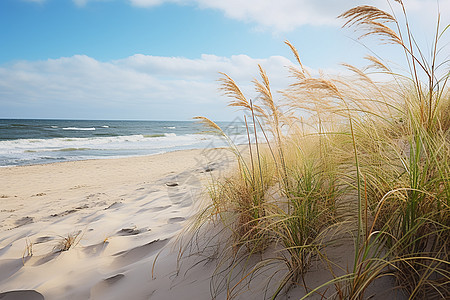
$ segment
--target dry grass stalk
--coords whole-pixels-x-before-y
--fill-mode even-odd
[[[78,244],[82,236],[81,235],[82,231],[81,230],[76,232],[68,234],[67,236],[62,238],[54,248],[53,250],[56,252],[60,252],[67,251]]]

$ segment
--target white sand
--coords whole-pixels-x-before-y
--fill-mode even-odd
[[[213,150],[186,150],[145,157],[71,162],[19,167],[0,168],[0,293],[15,290],[35,290],[50,299],[148,299],[153,294],[155,299],[172,299],[177,295],[183,299],[183,288],[175,289],[171,286],[175,281],[173,277],[176,270],[176,253],[171,253],[169,247],[193,210],[192,205],[200,196],[202,183],[211,176],[218,176],[230,164],[228,151],[217,149]],[[56,253],[55,246],[70,234],[80,231],[77,244],[67,251]],[[210,298],[209,283],[205,280],[203,291],[195,290],[204,299]],[[33,298],[34,292],[18,294],[11,293],[7,295],[16,299]],[[152,265],[156,256],[165,245],[166,249],[159,256],[157,268],[152,279]],[[33,243],[31,257],[23,258],[27,243]],[[166,186],[175,182],[178,186]]]
[[[202,187],[209,178],[220,176],[233,165],[231,152],[221,149],[209,150],[187,150],[145,157],[71,162],[32,166],[0,168],[0,299],[7,299],[142,299],[211,299],[211,285],[221,283],[211,279],[216,269],[217,262],[197,256],[189,257],[177,265],[176,239],[189,217],[193,214],[195,203],[201,199]],[[265,294],[265,280],[274,273],[270,270],[242,290],[236,299],[265,299],[271,294]],[[312,266],[307,278],[308,285],[315,286],[331,278],[328,271]],[[345,265],[351,258],[351,245],[347,243],[333,254],[336,261]],[[68,236],[78,232],[76,244],[66,251],[57,251],[56,247]],[[288,299],[299,298],[304,292],[303,288],[294,288],[279,298]],[[28,257],[26,249],[27,244],[32,244],[32,255]],[[226,291],[222,291],[216,299],[226,299]]]

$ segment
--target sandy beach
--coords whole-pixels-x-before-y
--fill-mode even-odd
[[[233,299],[268,299],[273,291],[267,279],[280,280],[274,276],[284,264],[279,264],[260,272],[258,279],[253,278],[238,289],[227,290],[222,280],[228,276],[227,267],[234,263],[234,277],[231,282],[239,282],[251,265],[257,263],[259,258],[276,253],[276,249],[272,248],[255,257],[255,261],[237,262],[225,262],[212,259],[223,235],[219,233],[210,248],[201,242],[214,240],[214,227],[210,227],[208,232],[200,231],[191,253],[183,253],[183,259],[179,260],[181,240],[189,234],[184,230],[199,206],[205,198],[205,187],[211,179],[224,176],[235,168],[234,154],[225,149],[177,151],[150,156],[116,159],[93,160],[26,166],[0,168],[0,199],[1,203],[0,220],[0,299],[227,299],[231,294]],[[353,253],[352,239],[342,239],[339,244],[335,244],[328,253],[329,258],[343,266],[351,264]],[[318,261],[313,263],[305,279],[308,286],[317,286],[332,279],[330,272]],[[277,299],[298,299],[305,295],[304,287],[296,286],[281,294]],[[371,290],[376,296],[372,299],[383,299],[384,292],[389,292],[392,283],[388,280],[374,285]],[[322,295],[316,294],[307,299],[320,299]]]
[[[201,199],[201,188],[211,176],[218,176],[232,165],[230,152],[222,149],[210,150],[188,150],[143,157],[83,161],[27,166],[0,168],[0,199],[1,203],[0,222],[0,299],[98,299],[210,299],[209,271],[197,273],[190,277],[177,275],[177,254],[173,247],[177,236],[194,210],[195,203]],[[63,243],[72,237],[74,242],[67,251]],[[158,260],[153,269],[153,263],[158,254]]]
[[[204,150],[186,150],[151,156],[117,159],[93,160],[26,166],[0,168],[1,221],[0,226],[0,299],[213,299],[227,299],[227,291],[213,288],[215,284],[220,284],[213,276],[218,273],[217,262],[206,258],[212,253],[186,254],[181,262],[178,258],[181,234],[204,197],[204,189],[211,178],[221,177],[234,168],[232,153],[224,149]],[[266,293],[266,279],[274,274],[270,269],[260,275],[262,280],[254,280],[232,296],[236,299],[266,299],[270,293]],[[329,256],[345,266],[352,260],[352,245],[350,240],[334,247]],[[306,278],[307,283],[314,287],[332,278],[319,262],[311,267]],[[281,295],[282,299],[300,298],[304,293],[304,288],[296,287]],[[375,290],[386,287],[386,282],[380,286],[374,286]],[[194,252],[206,250],[198,247]]]

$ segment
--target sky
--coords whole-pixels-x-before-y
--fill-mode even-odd
[[[351,29],[342,29],[343,21],[335,17],[355,5],[366,4],[390,10],[388,1],[382,0],[160,0],[0,0],[0,118],[44,118],[61,119],[188,120],[200,115],[216,120],[230,120],[241,114],[226,106],[228,100],[219,90],[220,71],[229,74],[242,88],[249,99],[257,97],[250,81],[258,77],[258,63],[266,70],[274,91],[286,88],[290,82],[287,66],[295,65],[295,58],[283,41],[288,40],[298,49],[302,63],[314,73],[341,74],[346,72],[341,63],[364,66],[363,56],[370,53],[368,47],[377,54],[401,65],[402,58],[398,49],[391,45],[377,46],[374,41],[358,41],[356,33]],[[430,45],[439,5],[443,27],[449,22],[450,0],[404,0],[419,42]],[[394,12],[399,13],[399,6],[391,0]]]

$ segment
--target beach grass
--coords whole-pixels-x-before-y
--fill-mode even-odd
[[[211,128],[221,133],[229,142],[238,163],[237,171],[228,177],[213,179],[208,188],[209,204],[201,210],[192,227],[194,233],[207,223],[222,227],[218,234],[229,237],[224,239],[216,258],[218,262],[233,261],[226,270],[229,276],[236,268],[235,262],[247,262],[256,257],[257,263],[249,264],[236,283],[226,282],[227,291],[233,291],[262,269],[275,262],[282,265],[272,281],[274,287],[268,289],[271,298],[275,298],[292,287],[303,286],[306,297],[319,294],[326,298],[349,299],[363,299],[368,288],[378,280],[389,276],[395,282],[391,288],[403,297],[411,299],[448,299],[450,295],[450,267],[449,256],[450,234],[450,93],[448,87],[448,58],[441,58],[440,40],[450,26],[442,27],[438,16],[430,54],[423,52],[410,29],[410,22],[403,0],[391,4],[398,6],[402,14],[397,16],[371,6],[358,6],[342,14],[346,27],[354,27],[362,38],[376,38],[385,43],[393,44],[403,50],[409,70],[406,74],[395,72],[382,58],[366,56],[369,66],[364,69],[344,64],[350,75],[338,77],[324,74],[314,76],[303,66],[296,48],[288,42],[299,67],[290,67],[293,83],[274,98],[266,71],[259,65],[260,80],[253,81],[258,97],[253,101],[247,99],[233,79],[222,73],[221,90],[231,98],[229,105],[243,110],[248,136],[248,146],[242,152],[215,123],[204,117],[198,117]],[[350,265],[339,265],[327,258],[328,249],[335,241],[334,237],[349,233],[353,236],[354,257]],[[324,268],[330,271],[332,279],[315,286],[308,286],[304,278],[313,260],[322,262]],[[228,298],[233,298],[236,293],[228,292]]]
[[[67,251],[76,246],[80,241],[82,237],[82,230],[67,234],[67,236],[61,238],[58,242],[54,247],[53,251],[56,252],[62,252]]]

